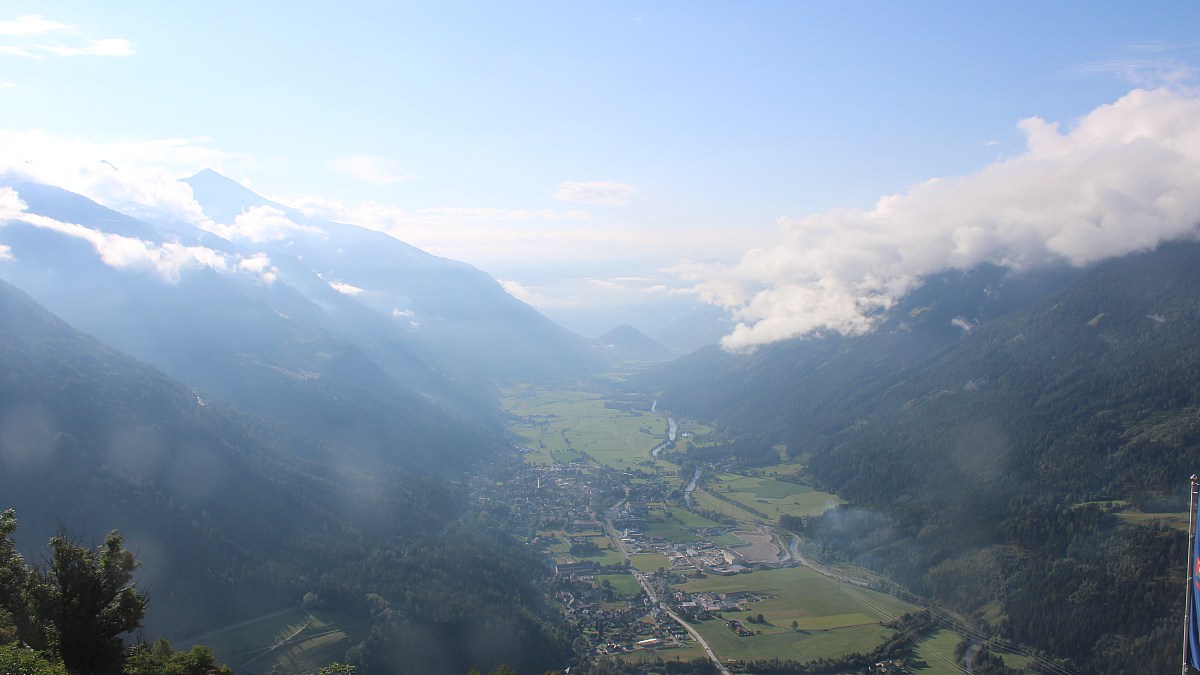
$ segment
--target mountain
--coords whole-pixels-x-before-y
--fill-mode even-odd
[[[14,507],[22,524],[18,534],[24,549],[32,552],[63,524],[87,541],[119,528],[143,564],[140,582],[152,589],[153,603],[148,625],[153,631],[187,631],[290,602],[331,557],[312,541],[323,532],[339,540],[360,525],[368,530],[393,529],[382,516],[397,509],[425,514],[439,505],[404,501],[402,492],[362,501],[354,515],[335,511],[345,492],[367,477],[352,469],[337,477],[326,470],[334,459],[329,447],[215,401],[200,400],[193,392],[159,372],[76,331],[8,283],[0,282],[0,456],[3,460],[0,483],[5,508]],[[376,479],[390,482],[396,474],[388,471]]]
[[[196,634],[297,605],[301,598],[345,614],[353,624],[370,625],[370,637],[344,651],[385,666],[398,658],[428,673],[462,673],[473,664],[513,663],[533,673],[560,663],[569,651],[562,632],[550,621],[530,578],[545,563],[490,523],[480,523],[455,485],[345,454],[321,440],[214,399],[198,397],[190,388],[76,330],[12,286],[0,280],[0,490],[4,508],[15,508],[20,524],[16,540],[28,559],[39,560],[42,544],[61,527],[85,544],[113,529],[120,530],[141,564],[136,583],[151,599],[145,625],[149,636]]]
[[[247,261],[259,261],[261,253],[240,252],[230,244],[206,240],[206,256],[226,256],[220,265],[181,264],[166,276],[156,265],[179,254],[180,244],[153,226],[112,211],[79,196],[51,186],[9,181],[27,205],[27,215],[4,226],[3,237],[14,258],[0,263],[0,277],[9,280],[84,331],[156,367],[209,396],[219,397],[312,434],[353,456],[413,467],[461,464],[502,443],[495,422],[496,404],[486,383],[433,363],[382,317],[323,285],[328,295],[308,295],[278,278],[288,267],[286,257],[246,272]]]
[[[885,316],[874,334],[856,337],[828,336],[784,342],[738,356],[709,349],[656,371],[661,406],[715,423],[724,433],[760,442],[786,442],[789,454],[804,461],[816,485],[852,500],[853,505],[792,526],[833,553],[873,568],[1005,635],[1069,660],[1085,672],[1158,672],[1168,667],[1182,601],[1174,587],[1187,536],[1158,526],[1130,525],[1117,514],[1129,505],[1184,510],[1187,477],[1200,463],[1200,384],[1200,243],[1174,243],[1079,270],[1056,270],[1033,277],[1016,277],[986,268],[936,277]]]
[[[632,361],[647,362],[664,361],[671,358],[671,352],[666,348],[628,324],[624,324],[614,328],[596,340],[618,361]]]
[[[302,261],[302,266],[280,268],[281,278],[298,287],[309,285],[318,274],[323,281],[340,283],[360,303],[402,326],[419,349],[436,355],[435,360],[467,367],[491,377],[526,379],[575,373],[601,365],[604,357],[587,340],[567,331],[503,290],[493,277],[467,264],[434,256],[384,233],[307,216],[298,210],[269,201],[209,169],[185,180],[207,215],[225,225],[253,213],[275,213],[296,225],[282,237],[255,243],[255,249],[267,252],[273,261],[287,258]],[[202,232],[197,241],[205,241],[213,235]]]

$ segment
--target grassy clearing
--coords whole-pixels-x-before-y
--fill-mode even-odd
[[[755,522],[759,519],[751,513],[735,505],[717,499],[704,490],[698,489],[692,493],[693,498],[698,506],[703,509],[716,512],[736,519],[743,522]]]
[[[680,661],[684,662],[699,658],[707,658],[702,649],[696,643],[690,643],[684,646],[671,648],[665,647],[648,650],[640,650],[615,657],[619,661],[627,663],[633,663],[651,665],[658,665],[674,661]]]
[[[696,534],[696,530],[711,528],[722,528],[722,524],[691,513],[682,508],[676,508],[667,510],[653,510],[651,519],[642,525],[641,531],[648,536],[653,536],[663,537],[673,542],[690,542],[701,538]]]
[[[718,621],[701,622],[698,627],[721,657],[742,659],[775,657],[805,661],[821,657],[834,657],[851,652],[872,650],[892,633],[879,622],[917,608],[893,597],[863,589],[847,589],[805,568],[784,568],[728,577],[711,576],[704,579],[693,579],[678,587],[690,592],[711,591],[720,593],[747,591],[760,595],[764,600],[744,604],[745,612],[725,612],[724,617],[741,619],[762,613],[767,625],[749,625],[762,634],[740,638]],[[791,629],[792,620],[797,622],[798,630]]]
[[[679,588],[689,592],[711,591],[722,593],[746,591],[770,597],[761,601],[747,604],[747,609],[755,614],[762,613],[769,624],[790,627],[791,621],[796,620],[801,628],[818,630],[890,619],[889,614],[896,616],[919,608],[891,596],[865,589],[843,587],[803,567],[761,571],[728,577],[713,576],[703,579],[690,580]]]
[[[293,632],[307,623],[307,613],[301,609],[294,609],[275,616],[203,637],[201,643],[211,647],[220,660],[227,660],[230,656],[244,653],[270,646],[276,640]],[[184,649],[190,649],[192,645],[185,643],[177,647]]]
[[[636,579],[630,574],[611,574],[609,575],[600,575],[595,578],[595,586],[599,587],[603,581],[607,580],[615,591],[621,595],[630,596],[637,596],[641,594],[642,590]]]
[[[809,486],[777,480],[773,478],[727,474],[720,474],[706,484],[705,491],[721,495],[749,508],[767,515],[767,521],[776,522],[781,515],[801,516],[819,514],[845,501],[835,495],[815,490]],[[697,498],[703,508],[714,510],[738,519],[764,521],[761,517],[755,516],[752,512],[716,499],[710,495],[702,499],[697,491]]]
[[[719,476],[722,483],[737,492],[747,493],[755,498],[766,498],[781,499],[792,495],[814,491],[810,486],[781,481],[773,478],[759,477],[728,474],[723,474]]]
[[[309,612],[297,609],[207,637],[202,641],[213,649],[218,661],[226,663],[237,672],[266,673],[278,668],[286,672],[314,671],[334,661],[341,660],[346,650],[353,644],[364,639],[370,623],[341,613],[321,611]]]
[[[1189,528],[1189,513],[1146,513],[1129,510],[1118,512],[1117,517],[1126,523],[1137,525],[1150,525],[1156,522],[1160,523],[1164,526],[1187,532]]]
[[[915,657],[928,663],[929,667],[921,670],[922,675],[958,675],[963,671],[955,665],[955,649],[963,637],[956,632],[942,629],[930,634],[925,641],[918,645],[915,651]]]
[[[719,620],[707,620],[694,625],[721,659],[732,658],[742,660],[764,658],[775,658],[808,661],[823,657],[834,658],[848,653],[868,651],[880,644],[894,632],[876,623],[818,631],[794,631],[788,628],[753,627],[764,632],[760,635],[739,638]]]

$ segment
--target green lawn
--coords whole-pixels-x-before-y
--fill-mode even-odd
[[[1189,513],[1145,513],[1129,510],[1117,513],[1118,518],[1127,523],[1139,525],[1148,525],[1158,522],[1164,526],[1187,532],[1189,528]]]
[[[955,665],[955,649],[963,637],[955,632],[943,629],[933,632],[915,649],[915,658],[926,661],[930,667],[920,670],[921,675],[958,675],[963,671]]]
[[[711,620],[694,624],[720,658],[744,660],[763,658],[793,659],[804,662],[824,657],[833,658],[852,652],[865,652],[879,645],[894,632],[877,624],[860,625],[820,631],[794,631],[789,628],[766,628],[750,625],[757,630],[762,630],[764,634],[747,637],[738,637],[719,620]]]
[[[595,584],[598,588],[604,580],[608,581],[616,592],[628,596],[636,596],[641,594],[642,590],[636,579],[630,574],[613,574],[609,575],[598,575],[595,580]]]
[[[707,591],[722,592],[747,591],[769,597],[759,602],[745,603],[746,612],[725,612],[724,617],[741,619],[762,613],[768,625],[750,625],[753,629],[762,631],[761,635],[740,638],[719,622],[702,622],[699,627],[721,657],[742,659],[764,657],[777,657],[806,661],[823,656],[832,657],[854,651],[870,651],[892,633],[879,622],[917,608],[892,597],[865,589],[843,587],[805,568],[783,568],[727,577],[711,575],[703,579],[693,579],[676,587],[690,592]],[[798,631],[791,628],[791,621],[797,621]]]
[[[655,572],[660,567],[670,570],[671,566],[670,560],[664,555],[657,553],[642,553],[640,554],[631,554],[630,557],[631,564],[636,568],[644,572]]]
[[[705,490],[731,499],[740,504],[766,514],[769,522],[777,522],[781,515],[797,516],[819,514],[845,501],[830,493],[817,491],[809,486],[777,480],[773,478],[730,474],[721,474],[706,483]],[[714,510],[741,519],[765,520],[748,511],[718,500],[710,496],[706,498],[696,497],[702,508]]]

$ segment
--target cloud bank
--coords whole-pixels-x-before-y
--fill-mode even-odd
[[[799,218],[781,217],[782,244],[749,252],[735,265],[688,265],[680,270],[703,300],[729,309],[739,325],[722,343],[727,349],[740,350],[771,342],[822,332],[858,334],[871,330],[876,316],[937,272],[993,263],[1019,271],[1057,260],[1079,266],[1153,247],[1165,241],[1197,238],[1200,221],[1200,95],[1191,90],[1138,90],[1088,113],[1067,130],[1034,116],[1018,123],[1028,139],[1023,153],[964,176],[929,180],[904,194],[882,197],[872,210],[844,209]]]
[[[111,233],[29,212],[26,205],[17,192],[10,187],[0,187],[0,229],[12,221],[20,221],[37,228],[56,232],[85,241],[90,244],[104,263],[114,269],[150,272],[170,283],[178,282],[183,270],[207,267],[220,271],[237,270],[251,275],[270,285],[277,279],[277,271],[264,253],[258,253],[246,258],[231,257],[203,246],[188,246],[172,241],[158,243]],[[13,259],[11,247],[0,244],[0,259]]]
[[[79,27],[50,20],[40,15],[26,15],[16,19],[0,20],[0,37],[17,40],[18,44],[0,45],[0,54],[40,59],[43,52],[58,56],[98,56],[121,57],[134,55],[135,51],[128,40],[120,38],[93,39],[85,35]]]
[[[220,224],[210,220],[205,220],[199,223],[200,227],[229,240],[243,239],[255,243],[271,242],[285,239],[298,232],[325,234],[319,228],[296,223],[291,220],[280,210],[271,206],[263,205],[250,208],[236,217],[233,224]]]
[[[55,186],[83,195],[105,206],[141,219],[154,220],[159,218],[176,219],[198,225],[207,220],[188,185],[179,181],[178,177],[231,158],[230,154],[208,148],[206,138],[173,138],[144,141],[118,141],[102,143],[57,136],[38,130],[24,132],[0,130],[0,173]]]

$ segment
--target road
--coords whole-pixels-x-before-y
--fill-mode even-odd
[[[701,634],[697,631],[686,621],[679,616],[664,602],[660,601],[655,590],[641,571],[631,567],[631,572],[653,604],[663,611],[673,620],[684,628],[703,649],[722,675],[731,675],[721,661]],[[625,502],[623,499],[605,512],[603,522],[606,532],[626,561],[629,562],[629,553],[612,523],[612,518]]]

